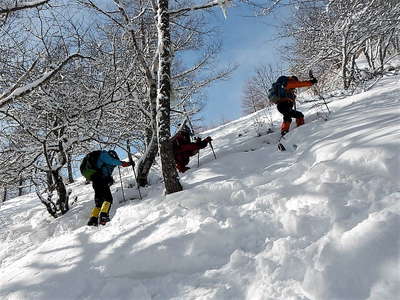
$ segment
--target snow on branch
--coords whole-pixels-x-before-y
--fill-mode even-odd
[[[169,12],[170,16],[178,16],[190,11],[200,10],[210,8],[219,5],[223,11],[225,17],[226,19],[226,5],[232,0],[215,0],[205,4],[191,7],[183,8],[177,10],[173,10]]]
[[[13,88],[9,89],[0,96],[0,108],[6,104],[18,98],[28,94],[35,89],[43,84],[49,80],[55,75],[71,60],[77,57],[82,58],[87,58],[80,54],[76,53],[69,56],[61,63],[54,69],[50,71],[45,73],[38,79],[22,87],[16,88],[15,84]],[[23,80],[20,79],[16,82],[18,83]],[[25,73],[22,77],[23,78],[27,76]]]
[[[0,6],[0,14],[6,14],[17,11],[32,8],[37,7],[45,4],[49,2],[51,0],[38,0],[34,1],[28,1],[20,3],[19,4],[16,0],[14,4],[4,4]]]
[[[267,3],[263,4],[257,1],[253,0],[246,0],[245,3],[250,6],[254,8],[256,13],[256,16],[265,16],[269,14],[277,8],[279,4],[283,3],[283,1],[281,0],[272,0]],[[268,3],[271,2],[273,3]],[[291,4],[286,4],[289,5]]]
[[[223,13],[225,20],[227,17],[227,10],[228,4],[229,2],[225,0],[218,0],[218,4],[220,7]]]
[[[1,99],[6,96],[11,94],[20,84],[22,82],[25,80],[34,68],[39,60],[40,59],[36,59],[32,64],[28,70],[15,82],[13,86],[5,90],[0,97],[0,99]]]
[[[279,3],[280,5],[281,0],[275,0],[273,4],[272,2],[272,5],[268,7],[264,7],[262,10],[262,14],[265,15],[266,15],[272,12],[278,5]]]

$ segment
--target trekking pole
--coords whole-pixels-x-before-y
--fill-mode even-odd
[[[209,144],[211,148],[215,159],[217,159],[213,146],[210,140]]]
[[[127,152],[129,161],[132,167],[138,191],[140,200],[142,200],[142,198],[138,182],[135,170],[135,164],[134,162],[131,154],[129,140],[127,140]]]
[[[139,186],[137,179],[136,173],[134,168],[133,167],[133,171],[137,187],[139,195],[140,200],[142,200],[142,197]]]
[[[325,106],[328,112],[329,115],[331,112],[324,97],[322,96],[319,88],[317,88],[315,89],[320,99],[323,100]],[[314,79],[316,77],[314,77],[312,69],[309,70],[309,75],[310,79]]]
[[[278,141],[278,150],[281,151],[286,151],[286,149],[282,143],[281,144],[281,140],[284,136],[282,134]]]
[[[123,197],[123,201],[126,202],[125,193],[124,195],[124,190],[123,186],[121,173],[119,165],[118,167],[120,180],[122,192]]]
[[[319,91],[318,90],[318,94],[320,98],[321,99],[322,99],[327,109],[329,115],[331,112],[324,97],[321,95]]]

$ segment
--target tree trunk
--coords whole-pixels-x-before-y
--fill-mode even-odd
[[[47,183],[47,184],[49,187],[53,186],[54,182],[52,175],[50,171],[46,171]]]
[[[139,161],[138,163],[137,172],[137,183],[138,185],[143,187],[147,185],[148,183],[148,175],[153,164],[158,151],[157,133],[153,132],[149,142],[145,153]]]
[[[346,91],[349,87],[348,84],[347,71],[348,73],[347,66],[348,62],[347,43],[347,35],[346,33],[343,37],[342,44],[342,56],[341,69],[342,77],[343,87]]]
[[[22,177],[20,177],[19,180],[18,185],[19,183],[18,188],[18,196],[22,196],[23,194],[23,189],[22,185],[23,187],[23,182],[24,182]]]
[[[354,80],[354,76],[356,63],[356,58],[357,58],[356,54],[353,54],[351,58],[350,73],[349,71],[348,80],[348,84],[349,88],[351,84]]]
[[[149,83],[149,92],[150,106],[152,118],[151,123],[151,129],[148,130],[147,135],[147,144],[146,151],[141,158],[138,163],[137,170],[137,184],[143,187],[148,184],[148,177],[151,167],[155,160],[158,151],[157,130],[156,126],[157,110],[157,85],[155,80],[148,79]]]
[[[57,205],[57,209],[59,209],[61,213],[61,215],[63,215],[69,210],[68,195],[63,181],[62,178],[57,170],[52,170],[52,174],[54,181],[56,191],[58,196]]]
[[[369,53],[372,46],[371,45],[371,39],[370,39],[365,42],[365,45],[363,49],[364,56],[366,57],[370,70],[374,70],[374,63],[372,59],[372,58]]]
[[[171,82],[170,84],[171,73],[170,66],[171,68],[170,33],[168,7],[168,0],[158,0],[158,33],[159,55],[158,89],[157,102],[157,122],[159,150],[164,181],[166,192],[168,194],[181,191],[182,187],[179,181],[177,172],[175,166],[175,162],[172,145],[170,138],[170,104]]]
[[[3,195],[2,202],[5,202],[7,199],[7,187],[3,187]]]
[[[68,179],[68,183],[74,183],[73,171],[72,164],[72,160],[71,155],[69,152],[67,155],[67,165]]]
[[[380,69],[381,73],[383,73],[385,64],[385,60],[387,56],[389,45],[390,47],[390,42],[392,39],[394,35],[395,31],[395,29],[392,29],[388,37],[384,38],[386,37],[382,36],[379,39],[379,45],[380,43],[379,50],[379,55]]]

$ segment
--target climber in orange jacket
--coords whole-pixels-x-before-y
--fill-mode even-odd
[[[304,124],[304,115],[299,111],[293,109],[296,99],[295,89],[302,87],[308,87],[313,85],[317,83],[317,79],[313,78],[307,81],[299,81],[296,76],[285,77],[287,76],[282,76],[278,78],[277,83],[281,82],[280,84],[284,90],[280,94],[279,100],[277,102],[277,108],[279,112],[283,115],[283,121],[281,125],[281,136],[285,135],[289,130],[293,118],[295,118],[297,126],[300,126]]]

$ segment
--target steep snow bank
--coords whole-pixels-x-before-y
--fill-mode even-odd
[[[263,112],[248,116],[204,133],[213,137],[217,160],[210,149],[202,150],[198,169],[196,158],[192,159],[191,170],[180,177],[185,191],[162,197],[162,185],[154,185],[146,191],[146,199],[117,205],[121,196],[118,183],[113,188],[116,202],[112,210],[112,221],[104,227],[90,228],[85,226],[92,203],[91,188],[80,183],[70,186],[78,199],[68,214],[56,220],[49,218],[36,198],[31,195],[8,201],[0,207],[1,266],[0,299],[252,299],[337,299],[344,300],[367,299],[395,299],[400,293],[399,259],[400,197],[399,178],[400,121],[399,114],[400,94],[399,77],[390,77],[383,80],[368,92],[339,100],[330,105],[334,112],[326,122],[315,118],[315,114],[304,107],[299,108],[306,114],[307,124],[290,132],[284,141],[288,151],[279,153],[276,149],[277,133],[260,136],[255,133],[254,120],[265,117]],[[126,192],[134,194],[136,190],[127,188]]]

